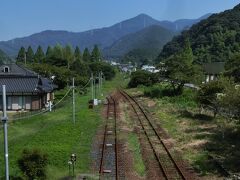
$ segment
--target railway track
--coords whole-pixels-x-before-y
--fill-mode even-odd
[[[186,167],[186,165],[183,161],[177,154],[177,153],[172,150],[172,148],[169,148],[159,134],[159,132],[155,129],[157,129],[148,116],[144,110],[135,99],[128,94],[124,91],[123,90],[119,90],[119,92],[127,101],[131,106],[136,115],[142,130],[145,135],[148,142],[153,152],[155,158],[159,166],[159,169],[161,172],[162,177],[158,177],[161,179],[172,180],[193,180],[198,179],[196,175]]]
[[[110,96],[106,98],[108,102],[107,107],[107,114],[106,123],[104,129],[104,133],[102,146],[101,151],[101,157],[100,161],[99,174],[100,179],[114,179],[118,180],[119,175],[118,171],[118,153],[117,124],[117,107],[115,99],[111,96]]]

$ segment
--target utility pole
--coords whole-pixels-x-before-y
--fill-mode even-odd
[[[100,76],[101,82],[100,80],[101,84],[100,83],[101,86],[101,93],[102,91],[102,71],[100,72]],[[103,94],[100,95],[103,96]]]
[[[93,90],[94,92],[93,85],[93,73],[91,73],[91,84],[92,98],[93,101],[94,97],[94,93]]]
[[[4,130],[4,144],[5,160],[5,179],[8,180],[9,180],[9,172],[8,157],[8,142],[7,123],[8,119],[6,111],[6,86],[4,85],[2,85],[3,97],[2,95],[3,99],[3,115],[2,119]]]
[[[94,99],[96,99],[96,78],[94,78]]]
[[[73,100],[72,98],[73,102],[72,100],[73,106],[73,121],[75,125],[75,90],[74,79],[73,77],[72,84],[72,92]]]
[[[99,72],[99,85],[98,83],[99,87],[99,96],[101,96],[101,72]]]

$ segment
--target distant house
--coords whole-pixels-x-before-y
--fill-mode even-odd
[[[38,110],[44,108],[48,102],[53,100],[54,96],[53,91],[56,87],[56,86],[52,84],[52,81],[46,78],[40,76],[34,72],[27,69],[19,65],[13,64],[5,65],[0,66],[0,86],[1,84],[0,91],[0,109],[2,109],[2,85],[6,85],[7,103],[7,110]]]
[[[225,63],[223,62],[214,62],[210,63],[207,63],[203,64],[203,67],[205,75],[205,82],[207,83],[211,81],[216,80],[219,75],[224,72],[224,67]]]
[[[160,71],[153,66],[147,65],[143,65],[141,69],[147,71],[154,73],[156,73]]]
[[[129,73],[135,72],[136,71],[136,67],[132,65],[128,64],[122,64],[118,65],[118,66],[122,72]]]

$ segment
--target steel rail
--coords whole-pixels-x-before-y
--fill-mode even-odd
[[[102,177],[104,173],[104,160],[106,148],[106,141],[108,133],[107,134],[108,129],[108,125],[110,110],[110,106],[113,105],[114,121],[114,142],[115,160],[115,179],[118,180],[118,155],[117,138],[117,112],[116,103],[115,99],[111,96],[110,96],[108,97],[107,98],[108,103],[107,110],[107,117],[105,126],[104,130],[104,134],[102,148],[100,164],[99,173],[100,174],[99,179],[102,179]]]
[[[163,167],[161,163],[161,161],[158,156],[155,150],[153,145],[150,140],[142,122],[137,113],[135,108],[131,102],[131,100],[136,104],[142,113],[152,129],[154,133],[157,137],[160,142],[167,153],[167,154],[177,171],[181,178],[185,180],[187,179],[186,176],[174,159],[163,141],[162,140],[156,129],[154,127],[152,123],[146,114],[143,109],[136,100],[124,91],[123,90],[119,90],[119,91],[129,102],[137,115],[142,128],[144,130],[144,134],[146,135],[151,147],[154,152],[154,154],[159,163],[160,167],[163,172],[164,175],[166,179],[171,179]]]

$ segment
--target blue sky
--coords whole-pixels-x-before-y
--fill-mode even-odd
[[[45,30],[65,30],[78,32],[94,28],[98,28],[105,27],[135,16],[141,13],[147,14],[158,20],[170,20],[172,21],[177,19],[188,18],[188,19],[197,18],[207,13],[217,13],[231,8],[240,3],[240,0],[0,0],[0,40],[8,40],[13,38],[26,36]]]

